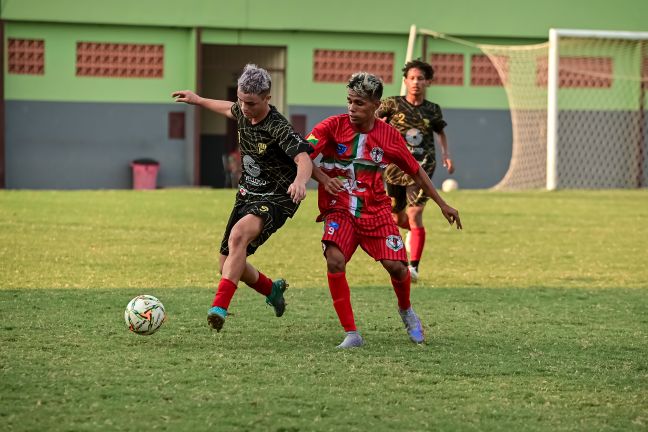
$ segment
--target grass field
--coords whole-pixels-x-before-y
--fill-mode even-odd
[[[412,300],[426,328],[428,343],[418,347],[409,342],[396,311],[395,299],[384,270],[360,251],[350,264],[348,274],[357,321],[368,345],[344,353],[333,348],[343,337],[329,297],[320,245],[321,225],[315,224],[315,194],[310,195],[296,216],[251,259],[270,277],[285,276],[290,282],[287,314],[278,320],[260,296],[242,284],[235,297],[223,332],[211,333],[204,319],[217,281],[217,249],[233,200],[232,191],[182,189],[147,192],[123,191],[0,191],[0,430],[136,430],[203,431],[501,430],[550,431],[576,430],[647,431],[648,427],[648,191],[584,191],[509,193],[462,191],[446,195],[450,203],[460,208],[465,231],[450,229],[433,205],[427,211],[428,242],[421,266],[421,282],[413,287]],[[153,294],[163,301],[170,317],[157,334],[145,338],[126,331],[122,312],[129,299],[138,294]]]

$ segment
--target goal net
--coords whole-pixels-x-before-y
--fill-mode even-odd
[[[508,171],[495,188],[504,190],[538,188],[630,188],[645,187],[648,183],[646,93],[648,86],[648,33],[583,31],[575,30],[551,30],[549,42],[536,45],[494,45],[472,44],[487,55],[498,72],[508,98],[512,123],[512,154]],[[425,34],[457,41],[458,39],[423,30]]]

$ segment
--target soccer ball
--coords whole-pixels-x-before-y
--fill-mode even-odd
[[[140,335],[150,335],[156,332],[161,326],[166,319],[166,314],[164,306],[160,300],[153,296],[149,295],[139,295],[131,300],[126,307],[124,317],[130,331]]]
[[[454,191],[458,189],[458,183],[456,180],[452,179],[446,179],[442,184],[442,191],[445,192],[449,192]]]

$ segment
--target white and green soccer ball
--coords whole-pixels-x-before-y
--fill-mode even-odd
[[[159,329],[166,319],[166,314],[165,309],[161,301],[155,297],[150,295],[139,295],[131,300],[127,305],[124,316],[127,325],[130,331],[140,335],[150,335],[154,333]]]

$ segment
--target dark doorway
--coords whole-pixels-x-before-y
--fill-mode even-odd
[[[285,79],[285,47],[222,45],[203,44],[201,48],[202,67],[201,82],[202,96],[213,99],[236,101],[236,82],[245,64],[252,63],[267,69],[272,78],[271,102],[283,113],[284,105]],[[200,114],[200,185],[219,188],[228,187],[237,187],[240,170],[240,156],[238,152],[238,136],[235,122],[203,109]]]

